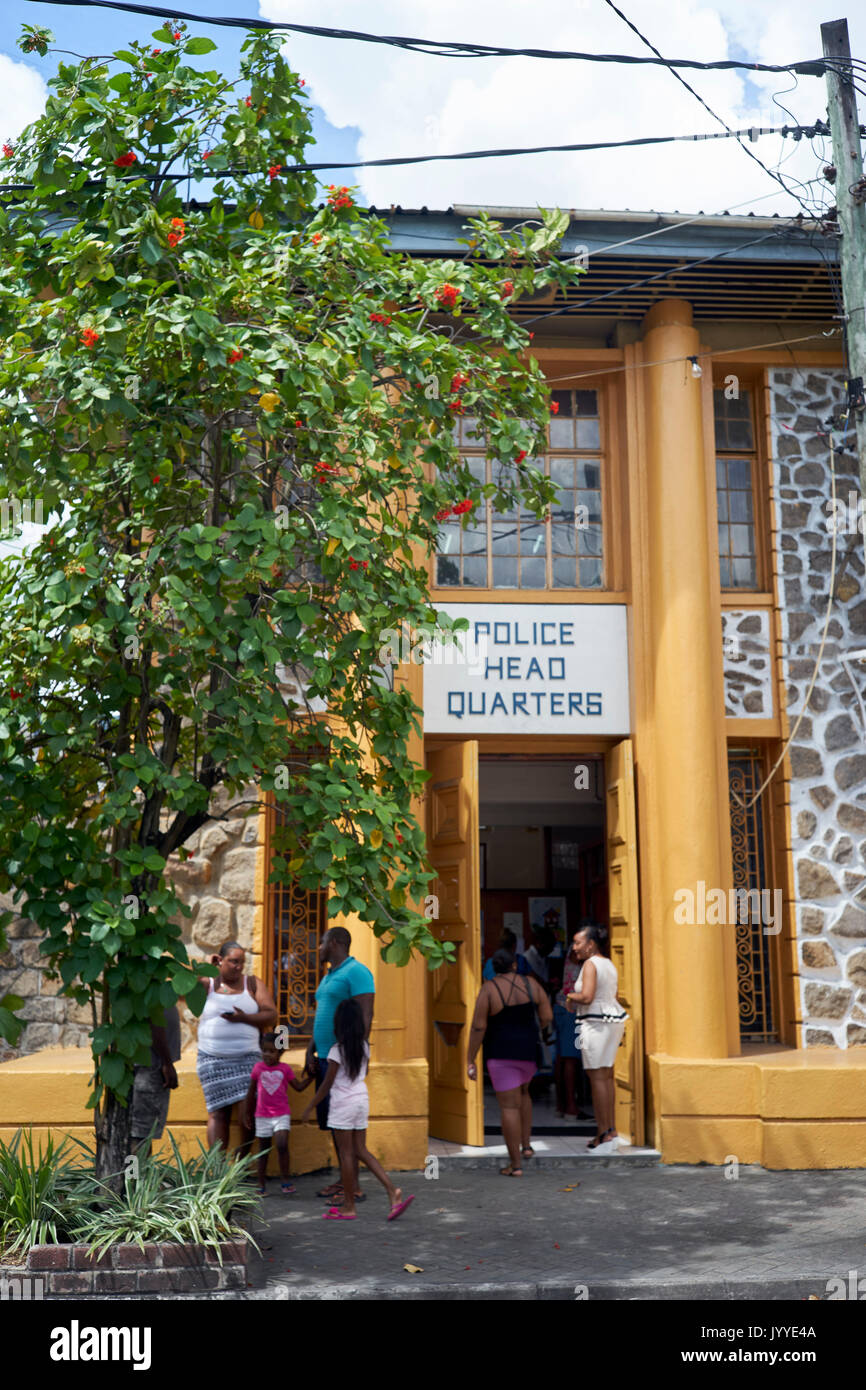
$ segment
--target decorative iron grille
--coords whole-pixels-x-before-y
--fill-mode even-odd
[[[319,946],[326,927],[327,889],[304,890],[295,881],[268,885],[274,999],[278,1012],[278,1025],[287,1025],[291,1046],[305,1046],[311,1041],[315,1008],[315,993],[321,978]],[[272,830],[285,824],[286,809],[272,804],[270,813]]]
[[[771,888],[767,873],[766,839],[763,818],[763,798],[749,805],[762,780],[763,758],[756,749],[730,750],[728,757],[729,791],[734,888],[752,893]],[[740,1035],[743,1042],[777,1042],[778,1036],[774,1022],[770,936],[764,931],[765,923],[755,907],[764,900],[750,896],[748,913],[738,912],[736,924],[736,954]]]

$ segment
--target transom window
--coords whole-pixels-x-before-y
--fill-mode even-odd
[[[527,461],[551,479],[558,493],[544,521],[517,506],[498,512],[490,500],[483,502],[476,522],[465,529],[457,522],[447,522],[441,526],[437,548],[435,583],[440,587],[510,589],[603,588],[604,580],[602,505],[603,454],[597,391],[591,390],[564,390],[551,393],[559,412],[551,417],[546,454]],[[466,465],[479,482],[500,484],[516,471],[512,464],[486,459],[478,420],[468,416],[457,419],[455,430]]]
[[[726,589],[754,589],[758,587],[755,515],[755,477],[757,460],[751,391],[740,389],[737,395],[729,398],[725,390],[714,390],[719,553],[721,588]]]

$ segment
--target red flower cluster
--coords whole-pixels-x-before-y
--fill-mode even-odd
[[[205,160],[209,159],[213,151],[209,149],[202,153],[202,159]]]
[[[314,471],[320,481],[326,474],[335,474],[339,475],[340,469],[335,465],[331,465],[321,461],[314,464]]]
[[[152,51],[152,56],[159,56],[162,51],[160,48],[154,48]]]
[[[453,505],[453,510],[454,515],[459,515],[464,514],[470,511],[474,505],[472,499],[466,499]]]
[[[238,348],[233,348],[227,358],[229,364],[232,364],[243,359],[243,351]]]
[[[250,95],[245,96],[245,104],[248,108],[252,106],[252,99]]]
[[[276,164],[269,166],[268,173],[269,180],[272,181],[277,178],[282,168],[282,164]]]
[[[173,32],[172,37],[175,42],[180,41],[182,35],[180,30]]]
[[[527,450],[521,450],[516,457],[515,462],[519,465],[527,456]]]
[[[171,225],[174,230],[169,232],[167,237],[168,245],[175,248],[185,235],[185,223],[183,219],[176,217],[171,219]]]
[[[514,285],[512,280],[505,280],[502,285],[500,291],[501,298],[506,298],[510,296],[514,293]]]
[[[306,79],[299,79],[299,85],[300,87],[304,87],[306,85],[305,80]]]
[[[442,509],[435,514],[435,519],[438,521],[442,521],[448,518],[452,513],[452,509],[449,505],[449,507]]]
[[[311,237],[311,241],[313,245],[318,245],[322,238],[322,233],[314,233]]]
[[[371,323],[379,323],[386,326],[390,324],[392,320],[390,315],[387,315],[376,312],[371,312],[369,315],[369,319]]]
[[[2,153],[5,158],[10,158],[14,153],[14,146],[8,143],[3,143],[2,148]]]
[[[459,288],[447,282],[446,282],[434,292],[434,297],[441,306],[448,309],[453,309],[461,293]]]
[[[460,393],[469,382],[469,376],[460,372],[456,372],[452,378],[450,386],[450,391],[454,394]]]
[[[152,484],[159,484],[160,480],[160,475],[158,474],[152,476]]]
[[[129,167],[137,162],[137,156],[132,150],[114,159],[115,166],[123,168]]]
[[[81,343],[89,349],[94,347],[100,336],[97,331],[90,327],[85,327],[81,333]]]
[[[550,406],[550,411],[552,415],[557,415],[559,411],[559,401],[551,401]]]
[[[458,415],[465,415],[465,408],[460,398],[459,397],[449,402],[448,409]]]
[[[343,186],[337,187],[333,184],[328,186],[328,201],[334,209],[353,206],[353,200],[349,194],[347,186]]]
[[[354,560],[350,560],[350,570],[367,569],[368,567],[368,561],[359,561]]]

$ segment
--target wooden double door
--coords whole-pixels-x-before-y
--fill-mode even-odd
[[[479,859],[479,741],[455,741],[428,753],[427,831],[429,859],[438,877],[429,887],[438,900],[437,934],[454,945],[455,961],[430,973],[428,989],[430,1092],[430,1132],[435,1137],[475,1146],[484,1144],[483,1091],[481,1080],[470,1082],[466,1068],[467,1043],[477,995],[481,985],[481,941]],[[619,999],[630,1015],[615,1066],[617,1127],[622,1137],[640,1145],[644,1137],[641,971],[633,755],[631,739],[614,743],[605,753],[605,832],[612,958],[619,973]]]

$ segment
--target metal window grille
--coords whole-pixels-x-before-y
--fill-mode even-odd
[[[327,927],[327,889],[304,890],[294,881],[280,884],[269,884],[268,893],[274,999],[278,1012],[278,1025],[287,1025],[291,1046],[305,1046],[311,1041],[315,1009],[315,992],[322,976],[318,953],[321,939]],[[286,809],[272,803],[270,809],[272,833],[286,823]]]
[[[763,779],[763,756],[755,749],[729,750],[728,763],[734,888],[748,891],[769,889],[766,844],[762,797],[753,806],[748,805]],[[779,1037],[774,1022],[770,936],[763,930],[766,924],[755,909],[762,899],[749,898],[748,920],[736,922],[736,954],[740,1035],[744,1042],[777,1042]]]

